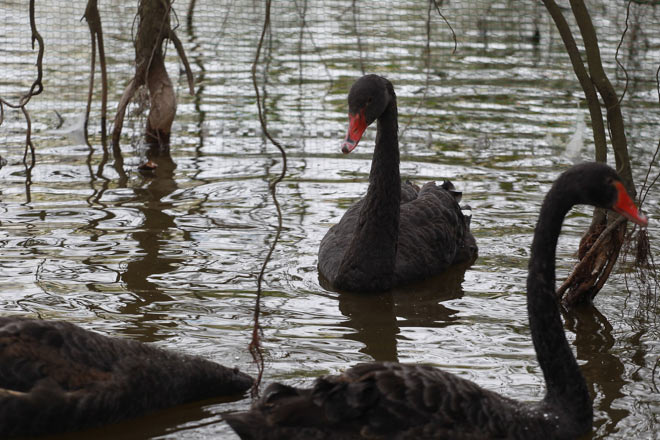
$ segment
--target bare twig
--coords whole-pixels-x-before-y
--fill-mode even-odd
[[[357,4],[356,0],[352,0],[351,8],[352,12],[353,27],[356,34],[357,43],[358,49],[359,62],[360,70],[363,76],[365,73],[365,69],[363,57],[363,52],[360,33],[358,29],[358,11]]]
[[[623,118],[617,95],[603,68],[597,36],[593,23],[583,0],[570,0],[570,4],[582,36],[587,56],[587,62],[591,79],[603,100],[607,109],[607,120],[615,158],[617,172],[621,177],[628,193],[634,198],[636,194],[629,157]]]
[[[642,206],[651,188],[653,187],[660,177],[660,173],[656,175],[648,186],[646,186],[653,166],[656,162],[657,157],[660,150],[660,142],[659,140],[654,153],[652,159],[649,164],[640,192],[642,195],[639,199],[639,206]]]
[[[186,18],[187,27],[189,30],[192,29],[193,21],[193,16],[196,3],[196,0],[191,0],[188,7],[188,12]]]
[[[83,18],[87,21],[90,32],[92,48],[92,55],[90,65],[90,81],[84,128],[86,140],[88,135],[88,126],[94,82],[96,55],[96,49],[98,44],[99,63],[101,68],[102,96],[101,109],[101,130],[102,144],[105,145],[107,135],[106,131],[107,111],[107,97],[108,93],[107,70],[104,47],[102,25],[100,16],[97,5],[97,0],[89,0]]]
[[[97,4],[97,0],[88,0],[83,17],[87,22],[92,43],[92,58],[90,65],[89,92],[87,98],[87,108],[85,116],[85,139],[87,139],[87,126],[89,122],[89,114],[91,109],[92,95],[94,88],[94,75],[96,68],[96,48],[98,44],[99,58],[99,64],[101,67],[101,143],[105,145],[107,136],[106,127],[108,104],[108,73],[105,58],[105,48],[103,42],[103,29]]]
[[[624,89],[618,102],[618,105],[620,105],[624,98],[628,89],[629,79],[628,73],[624,65],[620,62],[618,57],[620,49],[622,45],[626,34],[628,30],[629,26],[628,22],[630,13],[630,7],[633,0],[629,0],[627,5],[626,10],[625,26],[615,52],[615,61],[622,70],[625,76],[625,82]]]
[[[427,11],[426,28],[426,39],[424,63],[425,71],[425,81],[423,94],[415,109],[411,114],[400,133],[399,138],[400,142],[404,137],[406,132],[411,123],[418,113],[422,105],[426,100],[430,83],[430,73],[431,51],[430,43],[431,39],[431,8],[435,0],[429,0]]]
[[[269,132],[266,125],[265,114],[259,91],[256,72],[259,62],[265,36],[270,26],[270,22],[271,0],[266,0],[266,5],[265,16],[261,35],[257,47],[253,64],[251,69],[253,85],[255,91],[258,113],[261,126],[264,134],[279,150],[282,158],[282,170],[279,176],[272,181],[269,186],[270,192],[277,211],[278,226],[274,237],[263,263],[257,279],[257,289],[255,302],[253,332],[251,341],[249,345],[249,349],[258,369],[258,375],[250,393],[256,398],[259,394],[259,387],[263,376],[264,368],[264,359],[263,352],[261,347],[260,338],[262,331],[259,321],[260,309],[260,302],[263,290],[262,286],[266,268],[272,256],[274,250],[279,240],[282,228],[282,213],[276,195],[276,186],[285,177],[287,169],[287,162],[285,149]]]
[[[449,28],[451,32],[453,41],[454,43],[454,47],[452,53],[452,55],[456,53],[457,49],[457,38],[454,30],[450,23],[441,11],[439,6],[437,2],[437,0],[431,0],[433,3],[437,12],[440,16],[445,22]]]
[[[31,97],[40,94],[43,90],[42,80],[43,74],[43,70],[42,66],[44,51],[44,42],[36,27],[35,12],[35,4],[34,0],[30,0],[29,14],[30,16],[30,25],[32,36],[32,44],[33,50],[35,41],[38,41],[39,48],[37,58],[37,77],[33,83],[29,91],[21,100],[21,105],[23,106],[27,104]]]
[[[0,98],[0,124],[2,124],[4,117],[4,106],[21,110],[26,119],[27,128],[26,131],[26,141],[23,162],[26,167],[27,172],[26,177],[26,190],[29,196],[30,173],[36,162],[35,148],[31,138],[31,120],[26,107],[32,97],[40,94],[43,90],[42,80],[43,76],[43,66],[44,44],[43,40],[36,27],[35,12],[35,0],[30,0],[29,11],[32,49],[36,41],[38,44],[38,51],[36,64],[37,70],[37,77],[33,82],[29,90],[19,98],[18,103],[14,104],[4,99]],[[28,167],[27,160],[27,154],[29,149],[31,156],[31,163]]]
[[[168,38],[173,42],[176,49],[177,53],[181,59],[186,74],[189,90],[190,95],[194,95],[194,80],[192,71],[186,56],[185,51],[182,44],[180,40],[174,31],[170,30],[168,34]]]
[[[133,77],[129,82],[120,100],[114,122],[112,144],[118,146],[123,124],[126,109],[139,87],[136,84],[136,77]]]
[[[606,162],[607,154],[607,141],[605,133],[605,127],[598,97],[593,83],[585,67],[576,42],[573,36],[569,26],[561,10],[554,0],[542,0],[556,25],[570,59],[573,69],[585,95],[591,118],[593,135],[596,153],[596,160],[600,162]]]
[[[456,35],[450,23],[442,13],[436,0],[429,0],[427,12],[426,29],[425,64],[425,74],[426,74],[423,94],[415,110],[408,119],[399,136],[399,139],[402,140],[411,123],[419,112],[421,107],[427,99],[430,82],[431,50],[431,10],[434,5],[437,12],[450,29],[454,43],[452,55],[456,53],[457,49],[457,40]]]
[[[640,193],[643,194],[640,198],[640,206],[643,204],[650,190],[654,185],[660,177],[660,174],[656,175],[652,182],[646,187],[651,170],[653,166],[656,162],[657,157],[660,150],[660,140],[659,140],[655,151],[652,159],[649,164],[645,177],[644,181],[640,190]],[[655,74],[656,86],[656,91],[658,98],[660,104],[660,66],[659,64]]]

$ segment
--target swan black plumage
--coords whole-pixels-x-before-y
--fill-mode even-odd
[[[252,439],[419,439],[573,439],[592,430],[593,408],[586,384],[564,333],[555,292],[555,250],[563,219],[574,204],[588,204],[615,210],[641,225],[646,225],[647,219],[638,212],[614,170],[604,164],[588,163],[572,167],[558,178],[544,200],[532,243],[527,286],[527,297],[530,328],[539,364],[544,374],[546,389],[546,396],[538,403],[519,402],[482,388],[472,382],[435,368],[421,365],[408,365],[388,362],[359,364],[340,375],[318,378],[312,389],[299,389],[279,384],[269,386],[261,399],[247,412],[226,415],[226,420],[243,440]]]
[[[348,133],[341,150],[347,154],[356,147],[367,126],[377,119],[377,134],[366,196],[349,208],[340,221],[329,230],[320,243],[318,268],[320,274],[332,288],[347,291],[384,291],[396,286],[422,280],[441,273],[452,265],[474,261],[477,256],[477,246],[469,228],[469,218],[463,215],[459,203],[461,194],[448,180],[439,186],[430,181],[420,189],[409,182],[401,183],[399,169],[398,122],[396,98],[392,84],[385,78],[375,75],[366,75],[357,80],[351,88],[348,98],[350,123]]]
[[[238,396],[251,387],[254,379],[236,369],[228,368],[202,358],[168,351],[135,341],[113,338],[89,331],[67,322],[47,321],[15,317],[2,317],[0,321],[0,438],[29,436],[77,430],[112,422],[144,414],[150,411],[206,398],[225,396]]]

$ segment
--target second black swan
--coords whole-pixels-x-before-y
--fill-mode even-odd
[[[349,131],[341,149],[346,154],[355,148],[368,125],[377,120],[377,134],[366,196],[350,207],[339,222],[328,231],[320,244],[318,262],[319,273],[335,289],[347,291],[382,291],[440,274],[452,265],[473,262],[477,256],[477,246],[469,227],[469,218],[464,216],[459,205],[460,195],[448,180],[438,187],[433,181],[426,184],[420,189],[411,183],[401,183],[399,168],[398,121],[396,98],[392,84],[385,78],[375,75],[366,75],[357,80],[351,88],[348,96],[349,116]]]
[[[0,438],[31,436],[77,430],[141,415],[151,411],[206,398],[226,396],[239,396],[252,386],[253,379],[235,368],[229,368],[198,357],[166,351],[140,342],[109,337],[86,330],[67,322],[47,321],[15,317],[0,318]]]
[[[379,362],[359,364],[340,375],[318,378],[312,389],[301,389],[279,384],[269,386],[262,397],[249,412],[231,414],[224,417],[243,440],[356,439],[573,439],[591,431],[593,416],[592,404],[586,383],[565,336],[555,294],[555,255],[557,243],[564,217],[574,204],[587,204],[615,210],[640,225],[647,225],[647,219],[639,213],[614,170],[604,164],[588,163],[572,167],[558,178],[545,198],[541,209],[532,244],[527,283],[527,299],[530,328],[533,342],[546,385],[546,396],[538,403],[519,402],[485,389],[470,381],[429,366]]]

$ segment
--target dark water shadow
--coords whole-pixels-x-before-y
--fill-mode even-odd
[[[221,416],[209,410],[208,406],[233,402],[243,399],[244,395],[230,397],[207,399],[157,411],[140,417],[81,431],[55,435],[39,437],[44,440],[108,440],[125,439],[123,440],[158,438],[178,438],[177,432],[183,429],[199,428],[208,425],[219,424]]]
[[[581,364],[581,369],[587,382],[592,398],[599,397],[594,403],[594,409],[608,414],[606,419],[599,418],[595,414],[594,425],[594,432],[605,429],[602,433],[604,437],[618,431],[616,425],[622,420],[630,415],[630,411],[617,406],[614,401],[625,396],[621,389],[626,385],[624,365],[619,358],[613,355],[611,351],[616,341],[612,334],[613,328],[605,316],[593,305],[585,305],[573,310],[570,314],[565,314],[566,327],[576,334],[575,342],[577,357]],[[592,438],[602,438],[595,434]]]
[[[338,296],[340,313],[349,318],[341,324],[355,331],[343,337],[364,344],[360,352],[368,355],[375,361],[398,361],[397,338],[401,328],[423,327],[428,328],[440,328],[450,325],[458,319],[455,315],[458,311],[445,306],[440,302],[462,297],[464,292],[461,285],[467,268],[458,266],[439,276],[425,281],[387,292],[372,294],[340,292]]]
[[[149,305],[158,302],[170,302],[173,298],[164,293],[158,284],[149,281],[150,276],[172,272],[181,258],[165,258],[161,256],[161,246],[167,239],[168,231],[176,227],[175,218],[165,211],[173,206],[169,203],[163,203],[161,200],[178,189],[174,176],[176,166],[168,152],[156,148],[147,150],[147,158],[157,165],[156,169],[142,173],[149,182],[145,188],[134,188],[135,197],[130,203],[144,202],[137,208],[144,220],[138,231],[130,234],[140,252],[138,256],[127,263],[125,271],[119,275],[127,290],[135,294],[135,301],[125,303],[120,310],[122,314],[138,316],[141,324],[131,330],[131,336],[139,334],[144,341],[153,341],[161,338],[156,335],[157,327],[143,324],[150,321],[160,321],[163,316],[145,311]]]

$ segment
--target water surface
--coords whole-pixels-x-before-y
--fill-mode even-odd
[[[267,361],[265,380],[308,386],[318,374],[337,373],[358,362],[380,359],[433,364],[518,400],[533,401],[543,397],[544,385],[529,335],[525,301],[526,268],[534,225],[543,196],[557,175],[574,161],[563,153],[586,107],[560,40],[540,3],[453,1],[441,8],[457,34],[457,52],[446,24],[423,1],[363,2],[299,0],[274,4],[272,30],[266,37],[257,76],[271,133],[287,147],[287,174],[277,191],[284,227],[264,278],[261,322]],[[4,314],[67,320],[100,333],[143,341],[257,372],[248,353],[257,276],[276,231],[278,217],[267,186],[283,169],[278,151],[261,135],[250,71],[263,20],[263,2],[197,1],[192,17],[186,1],[176,2],[178,29],[196,77],[196,94],[190,97],[173,48],[168,47],[168,68],[177,87],[179,102],[171,159],[159,158],[157,172],[145,175],[136,169],[147,157],[139,138],[144,119],[133,115],[125,126],[122,148],[123,168],[115,169],[111,152],[105,155],[100,140],[98,100],[93,107],[91,148],[80,140],[78,126],[86,101],[89,54],[87,27],[80,20],[86,2],[38,6],[38,26],[46,41],[44,92],[30,103],[38,162],[30,171],[23,164],[24,121],[18,112],[9,112],[0,130],[0,153],[9,163],[0,170],[0,307]],[[402,177],[420,181],[451,179],[473,211],[472,227],[481,253],[473,268],[406,289],[368,297],[329,291],[320,286],[316,269],[318,244],[327,230],[366,189],[375,130],[371,129],[352,155],[342,156],[339,147],[347,126],[346,92],[362,71],[384,74],[395,84],[400,112]],[[630,265],[620,264],[593,307],[567,314],[565,328],[594,396],[595,422],[593,438],[650,438],[657,435],[660,410],[656,365],[659,355],[656,298],[635,283]],[[624,108],[635,178],[641,182],[660,135],[655,72],[660,53],[658,8],[632,5],[629,33],[618,55],[630,77]],[[97,438],[233,438],[221,414],[250,407],[249,398],[233,402],[198,402],[92,432]],[[5,34],[0,37],[0,96],[25,91],[35,76],[24,2],[3,1]],[[113,110],[131,74],[133,9],[116,0],[102,4]],[[625,8],[589,1],[600,36],[605,64],[617,90],[623,90],[625,76],[613,61],[625,18]],[[580,208],[567,217],[557,253],[559,279],[571,269],[579,238],[589,223],[590,209]],[[654,189],[646,198],[654,256],[658,197]],[[589,129],[577,159],[594,158]]]

